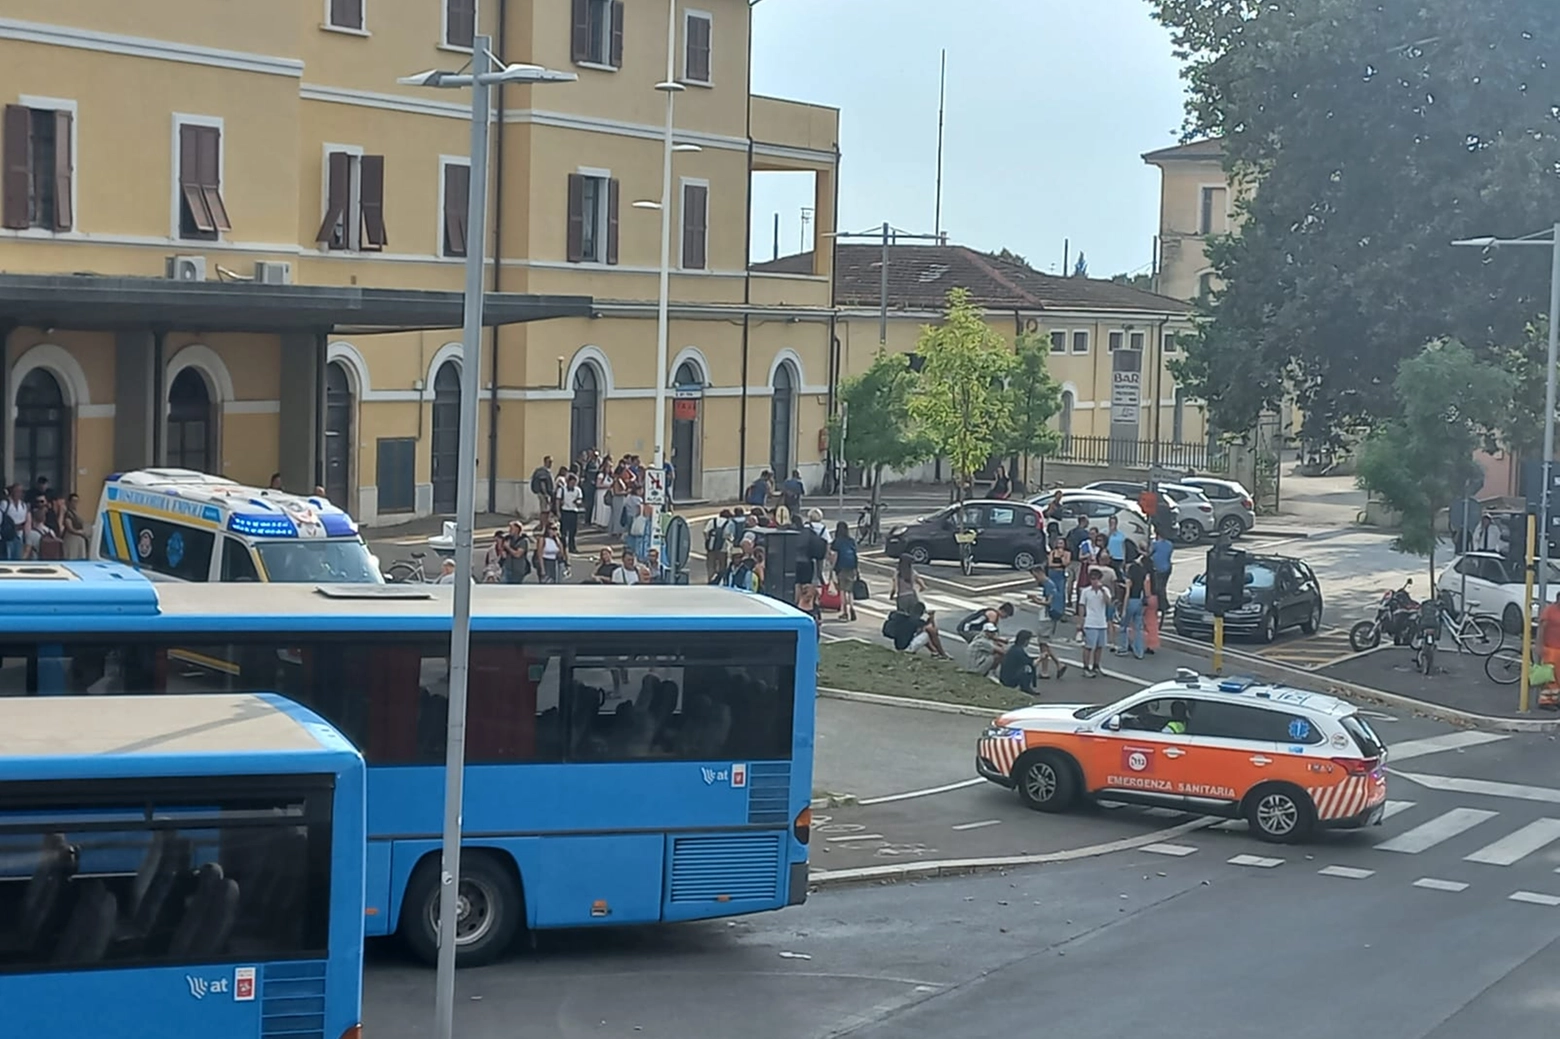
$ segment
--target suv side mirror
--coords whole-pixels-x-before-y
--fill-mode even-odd
[[[1110,716],[1105,723],[1105,727],[1109,730],[1115,732],[1119,732],[1121,728],[1121,718],[1119,714]]]

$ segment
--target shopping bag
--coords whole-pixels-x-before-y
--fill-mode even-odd
[[[1555,683],[1555,667],[1549,663],[1539,663],[1532,666],[1529,673],[1530,686],[1547,686]]]
[[[839,611],[842,607],[843,598],[838,586],[832,583],[824,585],[819,594],[819,607],[823,610]]]

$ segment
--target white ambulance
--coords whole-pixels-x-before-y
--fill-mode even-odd
[[[306,497],[241,485],[226,479],[189,470],[166,468],[117,473],[107,479],[96,515],[90,549],[91,558],[121,562],[136,567],[153,579],[206,582],[384,583],[379,566],[359,534],[355,520],[321,496]]]

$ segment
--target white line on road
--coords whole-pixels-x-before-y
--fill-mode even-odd
[[[1399,801],[1389,800],[1385,802],[1385,807],[1383,815],[1383,821],[1391,818],[1397,814],[1415,806],[1416,802],[1410,801]]]
[[[1469,885],[1463,882],[1449,881],[1432,878],[1422,878],[1413,882],[1413,886],[1426,889],[1447,892],[1459,892],[1467,889]]]
[[[1388,761],[1393,762],[1502,741],[1508,739],[1508,735],[1476,731],[1460,731],[1442,735],[1390,745],[1388,749]]]
[[[869,806],[878,804],[887,803],[940,794],[985,783],[984,779],[980,777],[936,787],[896,794],[858,800],[857,805],[862,806]]]
[[[1319,870],[1320,875],[1352,879],[1365,879],[1375,874],[1373,870],[1334,865],[1330,865]]]
[[[1517,891],[1508,896],[1510,901],[1553,907],[1560,906],[1560,896],[1534,892],[1522,891]]]
[[[924,592],[921,597],[928,605],[939,606],[950,606],[954,608],[969,610],[973,611],[982,608],[980,604],[962,598],[934,592]]]
[[[839,842],[865,840],[880,840],[884,839],[882,834],[865,833],[826,837],[826,840],[830,842]]]
[[[1243,854],[1235,856],[1227,860],[1228,864],[1261,868],[1274,868],[1284,863],[1283,859],[1263,857]]]
[[[1146,846],[1143,850],[1151,853],[1177,857],[1183,857],[1195,853],[1198,849],[1192,846],[1163,843],[1154,843]]]
[[[1001,824],[1001,820],[992,819],[980,821],[953,825],[952,829],[956,831],[967,831]]]
[[[1541,818],[1486,846],[1465,857],[1465,861],[1502,866],[1508,866],[1560,839],[1560,819]]]
[[[1411,854],[1419,853],[1454,837],[1499,814],[1498,812],[1467,808],[1456,808],[1376,846],[1377,850],[1381,850]]]
[[[1548,788],[1483,780],[1401,772],[1389,770],[1395,775],[1430,789],[1555,804],[1560,804],[1560,789]]]

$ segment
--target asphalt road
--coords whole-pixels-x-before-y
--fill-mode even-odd
[[[1402,751],[1389,784],[1394,812],[1383,826],[1298,847],[1264,845],[1237,829],[1201,829],[1161,845],[1078,862],[918,882],[870,884],[820,890],[802,907],[760,917],[660,928],[541,935],[536,948],[458,978],[458,1033],[465,1038],[740,1035],[748,1039],[831,1037],[1006,1037],[1033,1034],[1040,1020],[1048,1033],[1105,1039],[1137,1034],[1206,1039],[1276,1033],[1290,1039],[1358,1034],[1378,1039],[1536,1039],[1553,1034],[1555,970],[1560,969],[1560,791],[1521,785],[1553,774],[1554,740],[1542,737],[1442,733],[1431,743],[1389,737]],[[426,1035],[432,1006],[432,973],[408,963],[391,945],[374,945],[366,981],[366,1033],[393,1039]],[[1134,825],[1107,811],[1098,818],[1025,814],[1033,839],[1082,825],[1127,833]]]

